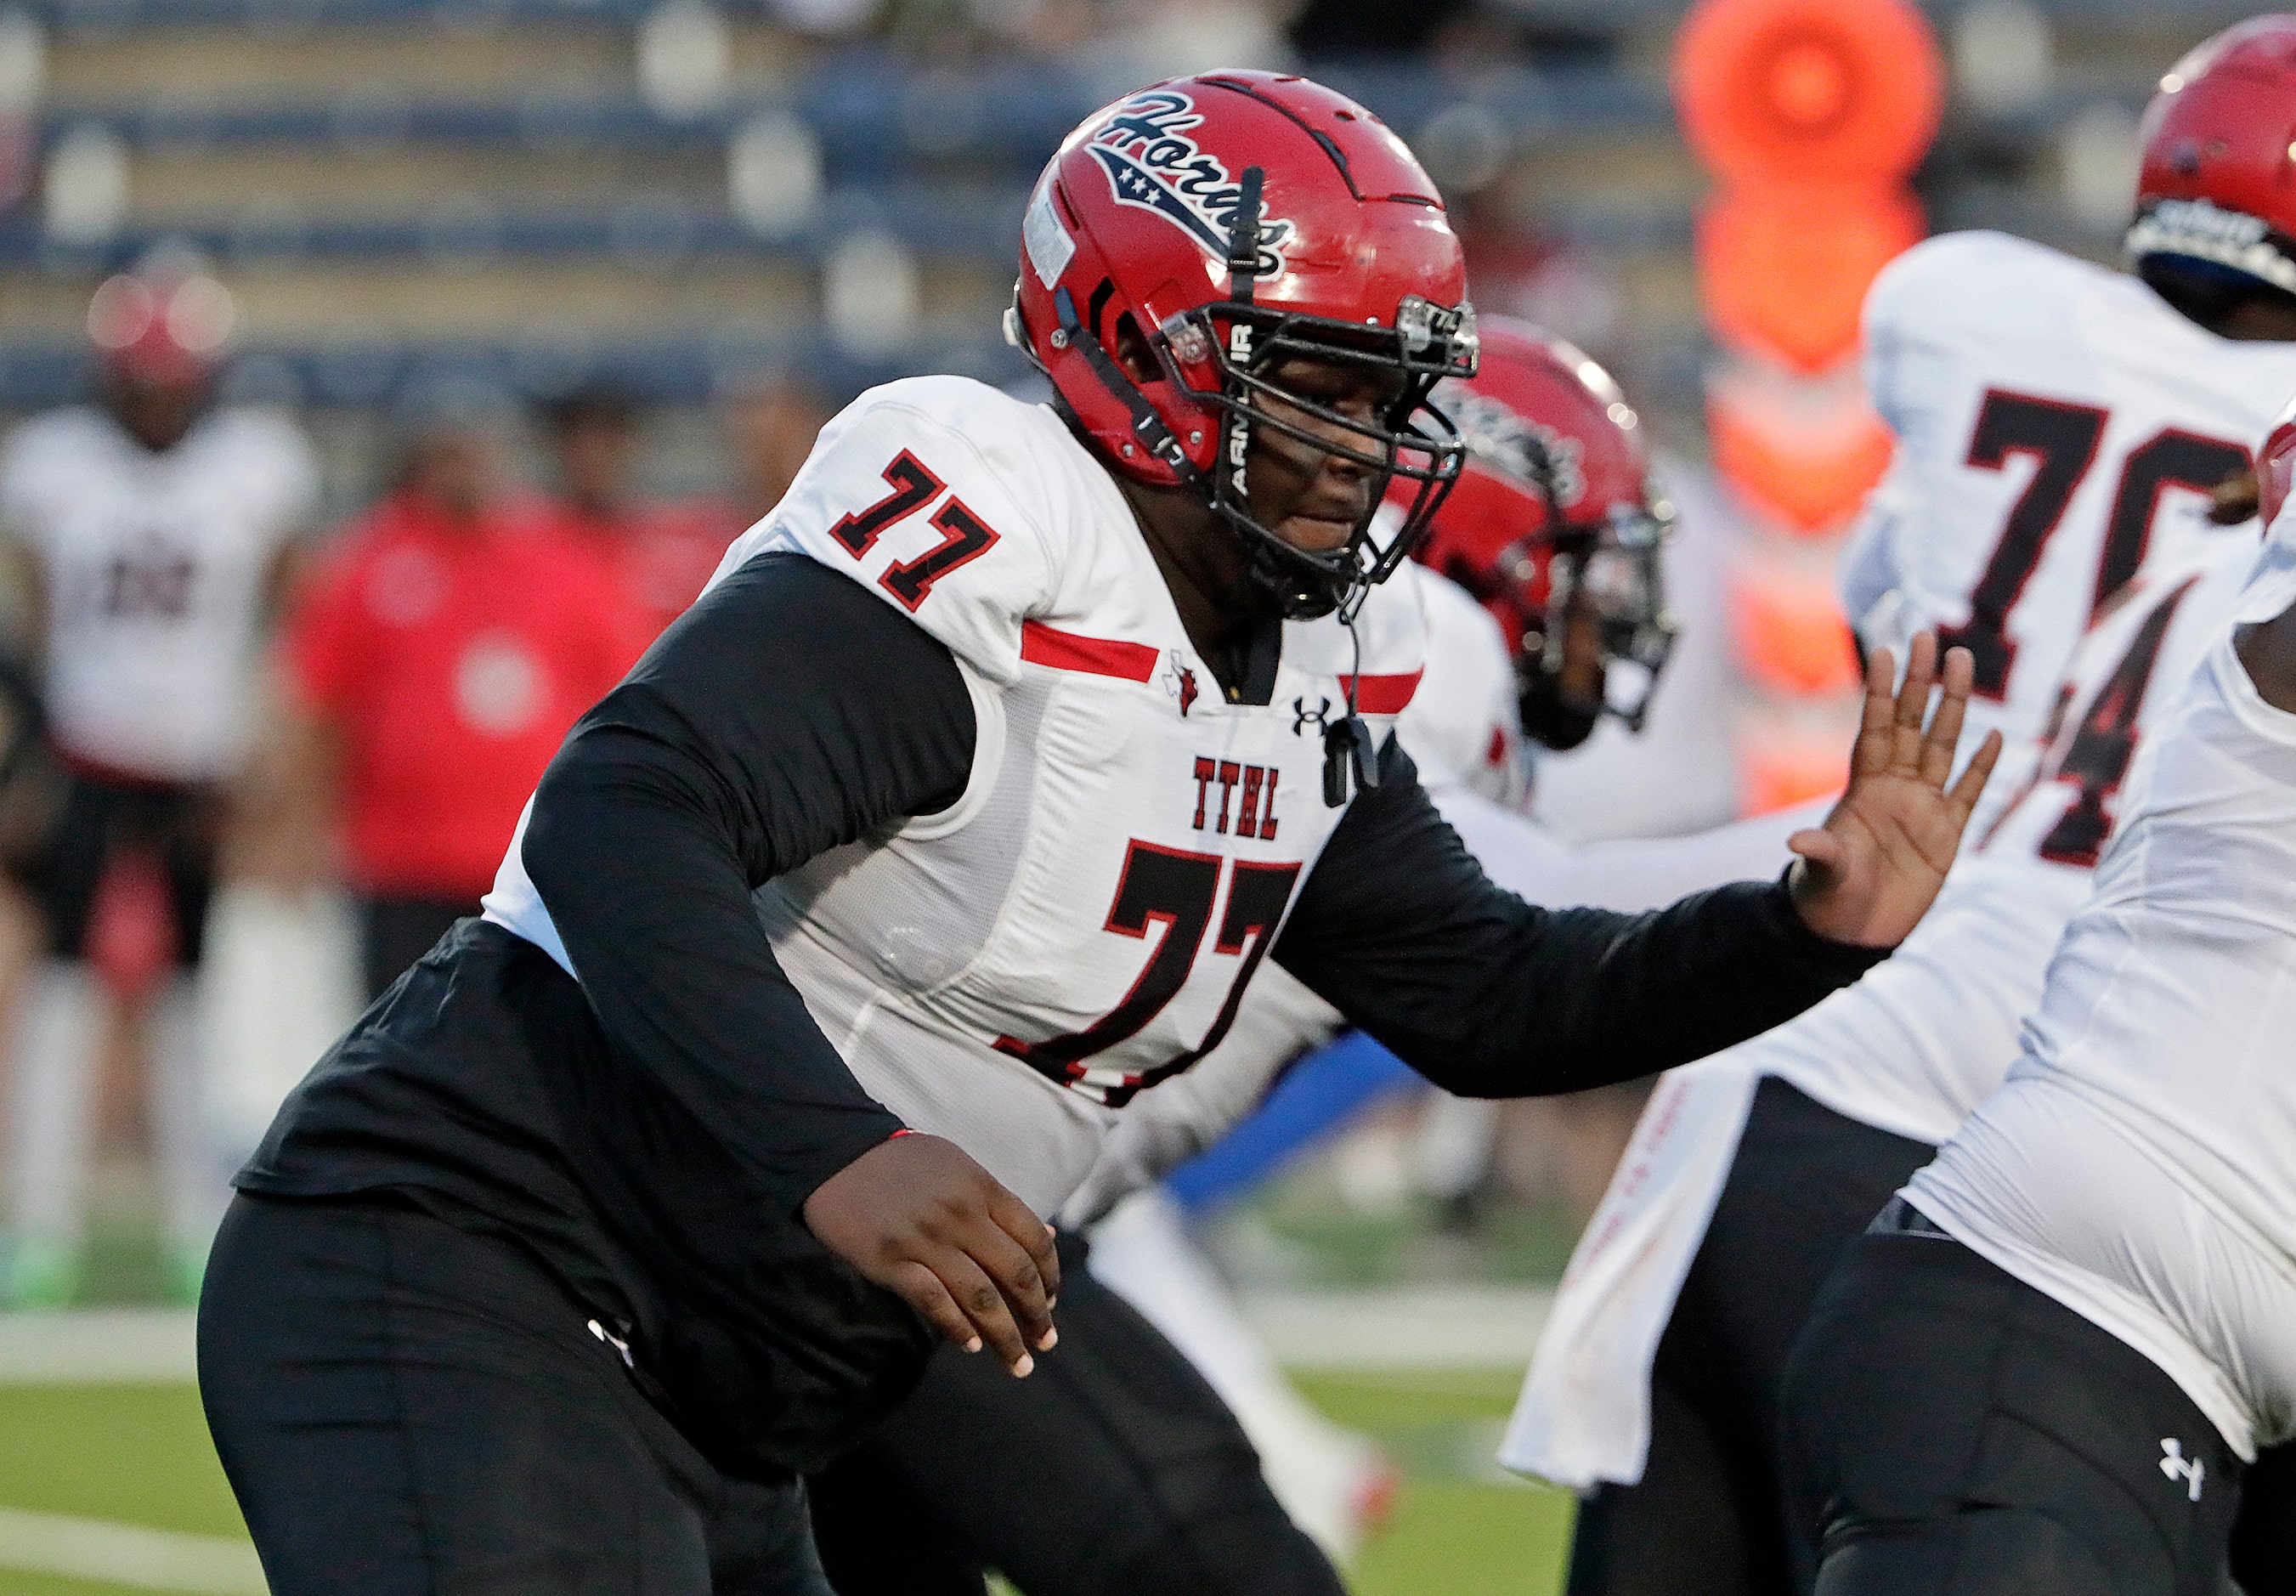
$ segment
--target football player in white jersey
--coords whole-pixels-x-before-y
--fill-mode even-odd
[[[2296,218],[2285,142],[2257,119],[2256,98],[2296,93],[2295,22],[2268,18],[2205,44],[2170,74],[2147,118],[2143,189],[2128,243],[2136,275],[2120,275],[1996,234],[1948,235],[1918,246],[1882,273],[1866,308],[1873,398],[1897,433],[1897,455],[1845,561],[1843,589],[1868,646],[1927,626],[1971,647],[1979,665],[1971,717],[2005,731],[2010,750],[1937,909],[1885,968],[1792,1024],[1661,1083],[1568,1273],[1501,1458],[1512,1466],[1588,1491],[1573,1550],[1573,1595],[1807,1589],[1809,1571],[1778,1476],[1775,1409],[1785,1354],[1835,1255],[2010,1066],[2060,929],[2082,901],[2127,769],[2256,547],[2248,451],[2296,380]]]
[[[121,912],[148,882],[161,899],[159,956],[111,959],[116,995],[149,1012],[154,1123],[174,1260],[185,1287],[193,1285],[228,1189],[201,1124],[196,1030],[186,971],[198,965],[213,876],[220,786],[236,772],[249,743],[260,638],[292,539],[308,529],[316,507],[316,463],[300,430],[278,411],[213,403],[217,359],[234,313],[228,294],[212,277],[170,261],[108,280],[94,295],[87,322],[101,371],[100,402],[49,411],[20,425],[0,452],[0,515],[37,594],[35,650],[52,740],[71,778],[51,834],[14,871],[41,910],[49,956],[29,985],[11,1055],[9,1243],[0,1294],[23,1304],[69,1301],[78,1282],[104,984],[94,972],[103,942],[136,938]]]
[[[1460,251],[1434,188],[1398,140],[1359,105],[1296,77],[1223,72],[1155,86],[1095,114],[1054,157],[1029,206],[1012,333],[1045,366],[1062,404],[1032,407],[964,378],[920,377],[871,391],[832,423],[776,511],[734,546],[711,588],[572,734],[531,802],[487,907],[400,980],[299,1088],[241,1177],[201,1304],[201,1392],[220,1453],[277,1592],[448,1588],[477,1575],[522,1589],[823,1590],[798,1479],[899,1399],[938,1332],[1025,1377],[1056,1344],[1049,1226],[1130,1098],[1217,1047],[1261,960],[1275,959],[1440,1085],[1489,1096],[1568,1090],[1682,1062],[1778,1023],[1878,962],[1928,908],[1998,745],[1951,779],[1970,659],[1955,653],[1934,717],[1935,640],[1917,638],[1901,693],[1876,662],[1848,792],[1784,879],[1722,887],[1644,917],[1536,909],[1488,883],[1436,813],[1389,730],[1421,672],[1423,621],[1409,588],[1384,586],[1456,472],[1461,446],[1426,394],[1475,365]],[[1392,532],[1372,531],[1390,481],[1412,485]]]
[[[2249,1460],[2296,1436],[2296,1089],[2287,1065],[2296,973],[2296,516],[2282,513],[2232,614],[2109,797],[2120,818],[2087,901],[2067,926],[2010,1074],[1845,1254],[1820,1296],[1786,1371],[1784,1437],[1797,1500],[1820,1549],[1817,1589],[1830,1596],[1994,1592],[2200,1596],[2229,1589],[2227,1557]],[[2265,506],[2279,512],[2296,462],[2296,409],[2264,448]],[[2288,1498],[2274,1500],[2282,1567],[2254,1566],[2267,1590],[2285,1585]],[[2056,835],[2077,848],[2092,834],[2085,789]],[[2164,589],[2152,611],[2198,602],[2204,574]]]
[[[1080,1596],[1119,1584],[1135,1596],[1338,1590],[1337,1575],[1283,1520],[1283,1514],[1341,1562],[1393,1479],[1373,1450],[1309,1410],[1266,1354],[1163,1201],[1145,1189],[1236,1127],[1295,1057],[1345,1024],[1340,1013],[1278,967],[1258,973],[1226,1041],[1201,1064],[1135,1099],[1059,1217],[1064,1232],[1091,1235],[1090,1268],[1063,1241],[1062,1354],[1019,1383],[949,1351],[935,1354],[919,1392],[867,1440],[808,1484],[824,1567],[842,1596],[982,1591],[982,1569],[997,1568],[1038,1596]],[[1662,662],[1669,629],[1657,564],[1668,510],[1651,486],[1634,415],[1600,368],[1538,328],[1485,319],[1477,376],[1436,391],[1467,448],[1461,481],[1435,516],[1420,555],[1391,580],[1414,583],[1428,620],[1425,675],[1395,728],[1423,783],[1495,877],[1533,900],[1640,910],[1693,890],[1779,868],[1790,825],[1759,827],[1734,849],[1664,843],[1569,850],[1515,809],[1528,794],[1522,713],[1575,743],[1603,703],[1606,676],[1641,673],[1618,712],[1630,718]],[[1361,1071],[1341,1074],[1333,1103],[1300,1112],[1297,1094],[1316,1089],[1295,1070],[1280,1123],[1312,1138],[1360,1101]],[[889,1512],[911,1527],[898,1539],[882,1533]],[[1254,1154],[1282,1156],[1263,1134]]]

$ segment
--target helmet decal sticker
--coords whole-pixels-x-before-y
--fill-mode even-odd
[[[1045,288],[1051,289],[1076,253],[1075,241],[1059,217],[1053,196],[1051,177],[1049,170],[1039,183],[1027,211],[1023,226],[1023,243],[1029,264]]]
[[[1091,139],[1086,147],[1105,170],[1117,202],[1156,212],[1184,231],[1218,260],[1225,260],[1241,197],[1240,185],[1218,157],[1201,149],[1189,134],[1204,120],[1188,95],[1170,90],[1152,90],[1126,100]],[[1288,220],[1262,217],[1258,277],[1279,276],[1284,268],[1281,252],[1295,231]]]
[[[2129,229],[2124,245],[2128,253],[2138,258],[2155,253],[2184,255],[2228,266],[2291,292],[2296,292],[2296,263],[2288,259],[2286,241],[2276,238],[2265,219],[2218,207],[2205,198],[2161,200],[2145,208]]]
[[[1435,397],[1457,426],[1472,461],[1537,492],[1540,486],[1542,452],[1551,473],[1556,506],[1566,511],[1576,506],[1586,492],[1582,442],[1543,424],[1530,421],[1500,400],[1469,389],[1464,383],[1453,379],[1441,383]]]

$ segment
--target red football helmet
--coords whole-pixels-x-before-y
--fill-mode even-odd
[[[1419,557],[1477,596],[1496,616],[1517,649],[1526,731],[1554,746],[1569,746],[1583,738],[1606,708],[1638,730],[1676,634],[1664,603],[1660,553],[1672,526],[1673,508],[1652,491],[1638,419],[1607,372],[1571,345],[1527,323],[1493,317],[1481,324],[1481,367],[1472,380],[1445,383],[1433,396],[1464,439],[1467,458],[1459,481],[1437,514]],[[1627,700],[1578,698],[1563,689],[1565,654],[1574,626],[1600,646],[1600,663],[1625,662],[1637,668]]]
[[[163,264],[111,276],[98,287],[90,301],[86,327],[107,376],[139,384],[174,385],[201,383],[214,373],[236,319],[232,295],[220,283],[202,271]]]
[[[2178,308],[2205,325],[2261,287],[2296,296],[2296,15],[2273,13],[2235,24],[2193,49],[2165,75],[2142,123],[2143,158],[2135,218],[2126,236],[2126,251],[2140,276]]]
[[[1401,560],[1459,471],[1456,432],[1425,402],[1435,382],[1474,371],[1476,342],[1461,252],[1435,187],[1401,141],[1365,109],[1300,77],[1237,70],[1170,80],[1134,94],[1086,119],[1046,168],[1026,213],[1021,272],[1005,333],[1048,377],[1070,416],[1113,468],[1147,484],[1193,486],[1245,540],[1255,580],[1294,619],[1352,609]],[[1324,555],[1294,548],[1250,514],[1244,487],[1251,427],[1269,427],[1362,464],[1413,489],[1394,536],[1379,544],[1367,518],[1345,547]],[[1297,356],[1397,374],[1396,401],[1369,426],[1272,383],[1269,373]],[[1270,398],[1354,433],[1361,445],[1341,448],[1264,409]],[[1160,374],[1137,383],[1119,361],[1120,335],[1152,351]]]
[[[2259,489],[2259,513],[2263,528],[2269,529],[2284,507],[2296,493],[2296,399],[2284,409],[2258,454],[2256,470]]]

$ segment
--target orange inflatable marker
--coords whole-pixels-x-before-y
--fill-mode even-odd
[[[1775,811],[1841,791],[1845,776],[1851,734],[1827,735],[1774,725],[1751,730],[1740,744],[1740,812],[1749,816]]]
[[[1729,608],[1734,651],[1742,669],[1757,685],[1784,695],[1811,696],[1841,694],[1855,687],[1859,678],[1849,630],[1830,581],[1822,571],[1806,572],[1765,564],[1741,571],[1731,579]]]
[[[1673,67],[1674,92],[1685,134],[1703,163],[1726,182],[1829,181],[1878,185],[1894,185],[1911,173],[1933,139],[1942,107],[1944,70],[1935,38],[1923,15],[1906,0],[1704,0],[1691,11],[1677,36]]]
[[[1864,297],[1882,267],[1926,235],[1920,205],[1904,190],[1833,184],[1796,183],[1728,189],[1709,200],[1701,210],[1695,244],[1702,298],[1709,324],[1723,341],[1813,374],[1835,365],[1857,349]]]
[[[1808,534],[1830,533],[1848,522],[1887,469],[1894,441],[1854,384],[1767,383],[1739,370],[1718,372],[1709,382],[1707,415],[1711,456],[1717,471],[1758,508],[1791,531]]]

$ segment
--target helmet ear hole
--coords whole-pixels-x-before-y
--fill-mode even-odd
[[[1113,331],[1113,352],[1117,364],[1134,383],[1144,385],[1161,380],[1164,374],[1145,334],[1133,314],[1128,310],[1119,314]]]

